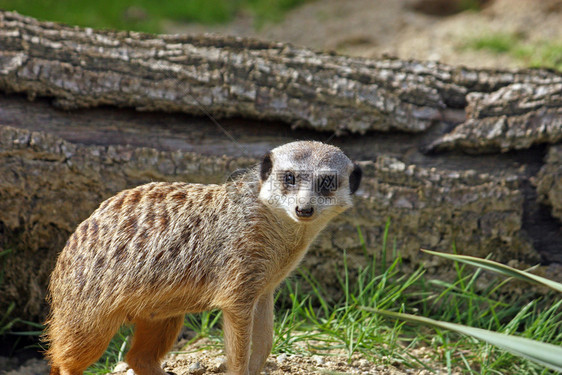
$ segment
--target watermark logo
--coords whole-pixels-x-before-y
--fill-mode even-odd
[[[296,189],[301,190],[306,189],[323,195],[327,195],[337,190],[339,185],[338,182],[338,175],[336,171],[310,172],[312,171],[300,170],[302,171],[281,172],[277,172],[269,179],[269,183],[272,184],[271,188],[276,189],[293,187]],[[288,174],[292,177],[287,178]]]
[[[317,206],[338,205],[337,195],[333,194],[339,187],[338,175],[336,171],[327,170],[322,172],[303,170],[295,171],[278,171],[273,173],[262,188],[267,188],[271,195],[268,199],[269,204],[275,206],[296,206],[303,207],[312,205]],[[227,192],[231,195],[231,199],[238,201],[244,200],[245,198],[250,199],[257,193],[260,187],[260,182],[246,174],[248,170],[237,170],[230,175],[227,179]],[[298,192],[309,191],[310,193],[303,196],[296,193]]]
[[[325,196],[312,196],[308,198],[300,197],[293,195],[287,195],[275,194],[268,199],[268,203],[273,206],[297,206],[301,207],[312,206],[337,205],[337,198],[333,196],[323,197]]]

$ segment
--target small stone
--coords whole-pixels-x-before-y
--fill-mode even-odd
[[[126,375],[136,375],[133,369],[128,369],[126,373]]]
[[[370,366],[370,362],[365,359],[359,359],[357,363],[359,368],[363,369],[371,367]]]
[[[124,372],[128,370],[129,368],[128,364],[126,362],[120,361],[122,362],[118,362],[113,369],[113,372]]]
[[[213,362],[210,367],[210,371],[214,373],[221,373],[226,371],[226,358],[224,357],[217,357]]]
[[[143,8],[139,6],[130,6],[125,9],[125,10],[122,15],[122,18],[127,21],[131,21],[136,22],[143,21],[147,20],[148,16],[148,15],[147,11]]]
[[[393,160],[389,166],[389,169],[392,171],[404,171],[406,168],[406,164],[402,162],[397,160]]]
[[[287,361],[288,357],[287,354],[283,353],[276,357],[278,358],[276,359],[278,363],[282,363]]]
[[[188,369],[189,374],[198,375],[199,375],[203,374],[205,370],[201,363],[200,362],[196,362],[192,364]]]
[[[310,358],[315,362],[316,365],[323,365],[325,362],[324,358],[318,355],[314,355]]]

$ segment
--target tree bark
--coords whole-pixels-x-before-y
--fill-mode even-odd
[[[562,145],[556,145],[549,148],[546,158],[546,163],[539,172],[536,179],[537,189],[541,203],[549,205],[552,209],[552,215],[558,218],[561,223],[562,221]]]
[[[459,148],[474,152],[490,152],[499,151],[506,152],[512,150],[526,149],[542,143],[555,143],[562,140],[562,84],[558,83],[535,84],[531,83],[519,83],[504,87],[491,94],[472,93],[467,96],[468,104],[466,108],[467,120],[449,133],[435,140],[428,149],[434,151],[455,149]]]
[[[503,71],[457,68],[433,62],[404,61],[395,59],[368,60],[314,52],[287,44],[220,36],[156,36],[131,32],[94,31],[87,28],[69,27],[47,22],[42,22],[10,12],[0,12],[0,91],[26,93],[30,98],[45,96],[53,98],[56,105],[68,109],[108,105],[146,110],[157,110],[223,117],[242,117],[254,119],[281,120],[294,126],[339,133],[398,130],[408,132],[424,132],[437,120],[458,123],[465,109],[467,121],[461,124],[455,135],[432,144],[427,150],[434,151],[456,147],[487,151],[498,147],[497,140],[484,137],[477,142],[470,142],[472,133],[461,130],[504,121],[505,125],[494,128],[499,138],[509,133],[511,127],[527,127],[539,121],[546,122],[553,118],[560,123],[559,99],[542,98],[546,106],[555,107],[552,111],[510,105],[515,101],[522,103],[532,101],[534,96],[554,83],[562,83],[562,76],[556,72],[544,70]],[[546,127],[543,132],[528,132],[529,143],[555,142],[561,138],[557,128]],[[529,89],[517,91],[512,97],[499,97],[495,92],[515,83],[520,84]],[[479,101],[479,105],[466,105],[479,95],[493,95],[493,105]],[[499,147],[503,150],[521,147],[520,143],[507,139]],[[494,110],[483,116],[491,106]]]
[[[13,250],[4,260],[4,283],[0,284],[0,310],[7,307],[11,301],[17,301],[16,314],[28,320],[41,320],[45,312],[44,298],[49,275],[58,254],[79,223],[90,215],[103,200],[121,190],[152,181],[182,181],[204,183],[223,183],[231,171],[258,163],[258,158],[211,156],[179,151],[162,151],[151,148],[122,145],[87,145],[70,143],[52,134],[0,125],[0,249]],[[392,222],[389,237],[395,244],[406,264],[404,270],[417,268],[423,261],[430,272],[446,277],[451,270],[438,260],[423,256],[419,252],[420,247],[449,252],[454,243],[459,251],[485,257],[493,252],[495,259],[506,262],[515,258],[527,266],[540,261],[540,255],[533,247],[522,227],[524,195],[520,189],[520,177],[509,174],[494,175],[472,171],[453,171],[445,169],[426,168],[404,163],[392,157],[382,156],[375,161],[361,161],[364,175],[353,209],[339,217],[316,240],[304,261],[306,267],[336,298],[340,296],[339,271],[343,268],[341,253],[347,251],[350,267],[355,269],[366,262],[363,245],[375,256],[380,248],[386,221]],[[365,243],[361,242],[356,232],[360,227]]]

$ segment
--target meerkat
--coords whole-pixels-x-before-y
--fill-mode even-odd
[[[151,183],[123,191],[103,202],[73,233],[59,256],[50,281],[48,298],[51,306],[45,337],[49,344],[47,355],[51,365],[51,375],[79,375],[102,355],[118,328],[125,323],[135,324],[135,330],[126,361],[137,375],[165,374],[159,363],[176,340],[186,313],[194,313],[217,308],[222,310],[225,349],[229,374],[244,375],[259,374],[272,348],[274,291],[284,278],[297,266],[313,240],[331,219],[352,206],[352,195],[358,188],[362,176],[361,169],[337,147],[313,141],[299,141],[277,147],[264,156],[261,163],[221,185],[177,183]]]

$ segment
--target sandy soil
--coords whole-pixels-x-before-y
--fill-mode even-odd
[[[412,369],[404,367],[399,363],[377,364],[370,361],[358,354],[353,356],[350,360],[340,351],[334,351],[327,355],[316,355],[310,356],[279,354],[270,356],[262,373],[266,375],[275,375],[296,374],[300,375],[323,374],[339,375],[344,374],[354,374],[365,375],[369,374],[394,375],[416,374],[420,375],[439,374],[447,374],[446,368],[432,362],[431,352],[425,348],[421,348],[410,354],[417,356],[420,361],[425,363],[432,371],[425,369]],[[207,339],[203,339],[168,355],[162,366],[164,371],[178,375],[200,375],[223,374],[226,370],[224,354],[221,349]],[[125,363],[120,363],[116,366],[114,375],[134,375]],[[389,362],[385,358],[381,358],[380,363]],[[452,374],[460,374],[459,371]]]
[[[289,12],[282,22],[275,24],[267,24],[259,30],[254,29],[250,15],[241,15],[231,24],[210,27],[201,25],[169,23],[165,31],[172,33],[188,33],[217,32],[287,42],[317,50],[334,50],[343,54],[367,57],[376,57],[386,54],[406,59],[437,60],[455,65],[464,65],[472,67],[521,67],[526,63],[506,55],[500,55],[484,51],[475,51],[465,47],[471,39],[485,35],[500,34],[516,35],[522,42],[562,41],[562,0],[491,0],[480,12],[468,11],[446,16],[429,15],[415,10],[415,5],[421,3],[442,3],[446,1],[432,0],[318,0],[306,4]]]
[[[320,374],[341,375],[346,374],[371,375],[411,375],[447,374],[447,369],[440,363],[434,361],[435,354],[429,348],[418,348],[409,353],[432,370],[409,368],[398,362],[383,358],[377,359],[376,363],[358,354],[349,359],[341,349],[332,351],[326,355],[315,355],[309,356],[281,354],[270,355],[262,374],[269,375],[279,375],[292,374],[305,375]],[[226,374],[226,359],[221,345],[213,342],[208,339],[202,339],[192,344],[185,346],[186,339],[178,341],[173,351],[168,354],[162,364],[162,368],[169,374],[182,375],[199,375]],[[0,357],[0,374],[11,375],[42,375],[48,373],[49,369],[45,360],[35,358],[19,362],[15,359],[10,359],[6,357]],[[114,368],[113,375],[135,375],[125,362],[120,362]],[[461,374],[460,370],[455,370],[452,375]]]

